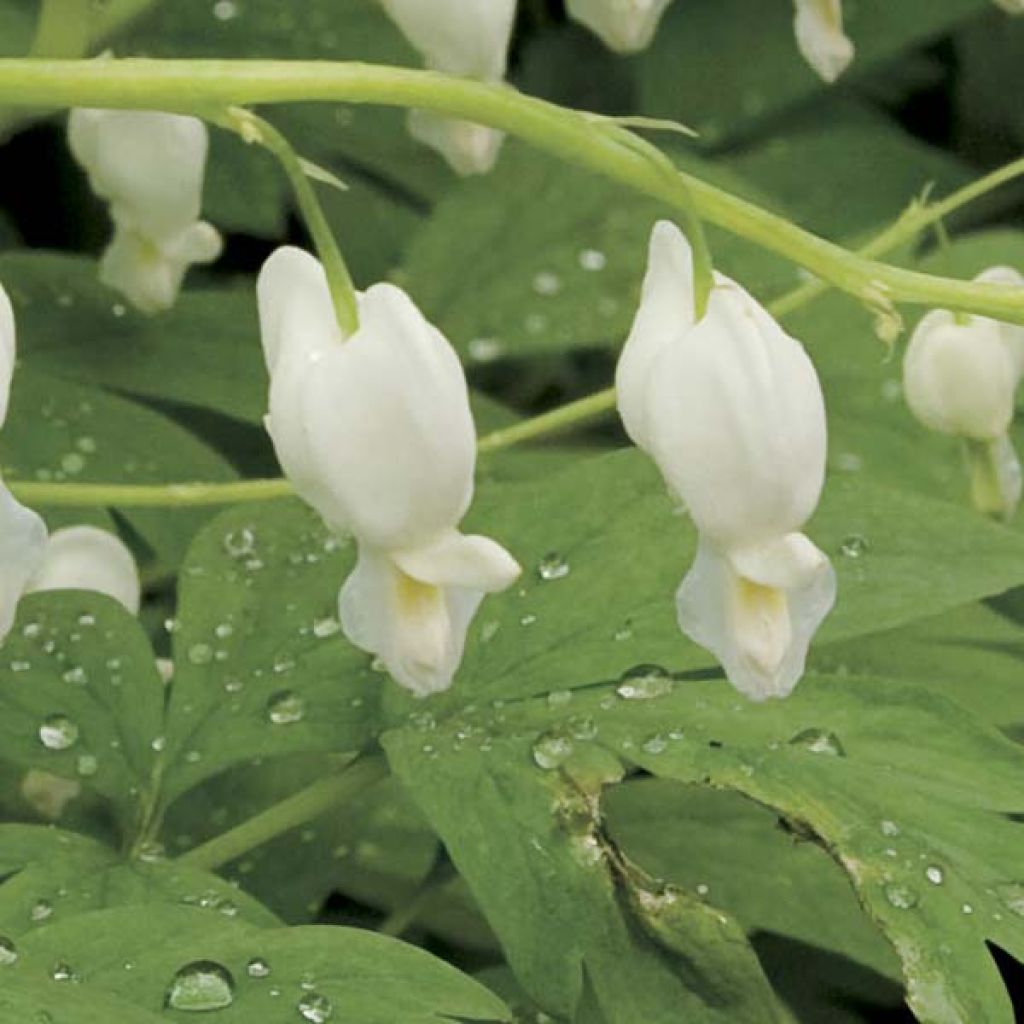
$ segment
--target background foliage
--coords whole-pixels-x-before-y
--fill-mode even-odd
[[[1009,1024],[1024,953],[1024,672],[1024,536],[972,513],[956,445],[921,431],[901,404],[898,359],[875,340],[867,312],[832,294],[785,318],[817,363],[830,409],[830,481],[809,534],[837,563],[841,596],[794,699],[768,707],[748,707],[720,678],[710,657],[678,634],[669,597],[695,546],[692,527],[673,512],[655,473],[609,421],[535,446],[484,456],[470,525],[502,540],[528,568],[520,586],[483,605],[454,691],[423,706],[402,694],[340,636],[333,606],[353,554],[294,500],[210,510],[53,510],[50,526],[89,520],[119,530],[138,552],[148,589],[140,623],[95,594],[39,595],[26,600],[0,655],[0,731],[5,822],[0,828],[0,1010],[13,1020],[41,1010],[68,1024],[174,1018],[221,999],[217,1020],[576,1021],[580,1024],[919,1021]],[[1006,20],[988,0],[865,0],[845,6],[859,57],[841,86],[827,90],[796,56],[789,1],[689,0],[673,5],[650,52],[622,60],[542,1],[522,3],[511,78],[520,88],[581,109],[676,118],[699,130],[695,142],[661,141],[682,166],[850,246],[889,225],[927,189],[942,195],[1019,152],[1024,139],[1024,22]],[[96,282],[95,257],[107,234],[105,214],[66,155],[61,117],[19,123],[0,153],[0,278],[17,308],[20,364],[0,451],[7,480],[219,481],[278,472],[260,423],[267,391],[255,320],[253,272],[282,239],[304,242],[283,177],[266,154],[215,133],[203,214],[229,234],[225,258],[196,274],[173,312],[147,319]],[[351,186],[322,196],[358,283],[399,280],[452,339],[471,372],[481,433],[606,386],[635,305],[655,203],[511,142],[492,177],[462,182],[407,137],[400,112],[302,104],[265,112],[299,149]],[[417,59],[371,0],[164,0],[106,41],[119,54],[355,59],[415,65]],[[347,805],[228,862],[221,877],[173,859],[330,772],[379,740],[392,773]],[[898,254],[898,261],[965,277],[997,262],[1024,267],[1024,190],[1010,185]],[[801,283],[797,269],[741,240],[713,231],[715,261],[768,302]],[[45,827],[18,787],[26,770],[44,770],[82,785],[55,828]],[[0,49],[24,53],[34,24],[34,2],[0,0]],[[367,931],[410,904],[408,945]],[[152,652],[174,657],[174,684],[160,683]]]

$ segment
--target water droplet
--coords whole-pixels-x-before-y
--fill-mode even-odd
[[[96,625],[96,619],[94,615],[90,613],[83,613],[78,616],[77,621],[78,625],[85,627],[90,627]]]
[[[59,982],[66,981],[76,982],[78,979],[74,971],[70,965],[63,961],[56,961],[52,969],[51,974],[52,979]]]
[[[67,474],[76,474],[82,471],[86,463],[85,457],[80,452],[71,452],[63,455],[60,462],[61,467]]]
[[[230,531],[224,535],[222,542],[225,552],[233,558],[242,558],[251,554],[255,548],[256,538],[252,529],[247,526],[236,530]]]
[[[883,835],[891,838],[901,835],[901,828],[893,821],[886,819],[880,823],[880,828]]]
[[[604,252],[594,249],[583,249],[579,255],[579,263],[582,269],[592,272],[602,271],[607,266],[607,258]]]
[[[124,317],[127,312],[127,307],[123,304],[118,302],[113,304],[111,308],[111,312],[115,317],[120,318]]]
[[[309,991],[301,998],[297,1005],[297,1009],[302,1018],[312,1024],[324,1024],[332,1016],[333,1006],[328,998],[313,991]]]
[[[561,579],[569,575],[570,567],[568,561],[556,552],[548,552],[538,564],[537,573],[541,580],[550,581]]]
[[[999,898],[1009,910],[1019,916],[1024,917],[1024,884],[1017,882],[1010,882],[997,885],[995,890]]]
[[[79,727],[63,714],[54,714],[47,717],[40,726],[38,731],[39,739],[48,750],[60,751],[68,749],[77,742],[79,735]]]
[[[533,625],[537,620],[537,616],[531,613],[527,613],[520,618],[520,624],[525,627]]]
[[[584,741],[594,739],[598,733],[598,726],[590,716],[574,715],[568,719],[566,725],[570,734],[574,739]]]
[[[10,670],[15,673],[25,672],[31,670],[31,664],[29,661],[21,660],[12,660],[9,665]]]
[[[884,893],[887,900],[893,907],[903,910],[913,909],[919,902],[919,897],[915,890],[905,885],[891,883],[884,886]]]
[[[866,538],[860,535],[853,534],[846,537],[842,542],[840,548],[840,552],[844,557],[852,559],[857,559],[863,556],[867,551],[869,546]]]
[[[812,727],[798,733],[789,740],[789,745],[802,747],[812,753],[828,755],[838,757],[846,757],[846,752],[841,742],[834,732]]]
[[[303,698],[291,691],[278,691],[269,698],[266,706],[267,716],[270,722],[276,725],[283,725],[297,723],[303,719],[305,711],[305,702]]]
[[[18,958],[18,953],[14,942],[5,936],[0,935],[0,966],[10,966],[17,962]]]
[[[314,620],[312,629],[314,636],[320,639],[324,639],[332,636],[336,634],[340,631],[340,623],[336,618],[330,617]]]
[[[550,692],[547,697],[547,702],[550,707],[562,707],[571,702],[573,696],[571,690],[563,689]]]
[[[554,770],[564,763],[573,753],[573,744],[568,737],[556,734],[546,734],[537,740],[532,749],[533,759],[537,766],[545,770]]]
[[[943,884],[944,878],[944,873],[941,867],[934,865],[929,865],[925,871],[926,877],[930,883],[937,886]]]
[[[642,664],[629,669],[621,677],[615,692],[623,699],[655,699],[672,691],[672,679],[668,672],[661,666],[650,664]]]
[[[68,683],[76,685],[86,685],[88,682],[88,676],[86,670],[81,666],[75,666],[65,671],[62,675],[63,680]]]
[[[471,360],[480,364],[487,364],[497,361],[504,354],[504,346],[499,339],[487,337],[480,337],[470,340],[468,347],[468,353]]]
[[[79,776],[85,778],[94,776],[98,770],[98,760],[93,754],[84,753],[78,756],[76,763],[76,771]]]
[[[668,744],[666,738],[661,735],[654,735],[645,740],[642,745],[642,750],[647,753],[653,755],[657,755],[663,753],[666,749]]]
[[[26,638],[34,638],[39,636],[42,631],[42,625],[38,622],[29,622],[22,627],[22,635]]]
[[[251,978],[260,979],[268,977],[271,972],[269,964],[261,958],[257,957],[250,960],[247,965],[246,970],[247,975]]]
[[[539,295],[551,297],[558,294],[562,289],[562,281],[557,275],[549,271],[543,271],[535,275],[533,282],[533,290]]]
[[[491,620],[483,624],[481,631],[481,642],[486,643],[490,642],[496,635],[500,629],[501,623],[496,620]]]
[[[234,981],[229,971],[217,962],[202,960],[187,964],[176,973],[166,993],[165,1006],[172,1009],[197,1012],[217,1010],[232,1005],[234,996]]]
[[[216,0],[212,8],[212,12],[214,16],[218,21],[225,22],[233,20],[238,16],[239,12],[238,6],[235,0]]]
[[[967,915],[973,914],[973,906],[968,903],[964,903],[961,908],[963,913]]]
[[[95,439],[89,436],[82,436],[76,440],[75,444],[79,451],[88,454],[96,452],[97,446]]]
[[[225,622],[217,625],[214,630],[215,636],[219,639],[226,639],[234,633],[234,628],[232,624]]]
[[[188,661],[192,664],[197,666],[209,664],[213,659],[213,649],[209,644],[203,643],[197,643],[190,646],[187,652]]]
[[[34,903],[30,910],[30,919],[34,922],[40,922],[46,920],[51,917],[54,911],[54,907],[48,900],[40,899]]]
[[[281,675],[286,674],[292,670],[296,664],[295,660],[286,656],[281,656],[274,660],[272,667],[272,671],[276,674]]]

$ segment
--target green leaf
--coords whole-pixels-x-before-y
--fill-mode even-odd
[[[74,987],[55,984],[49,976],[38,978],[5,977],[5,984],[0,993],[0,1014],[9,1021],[39,1021],[58,1020],[63,1024],[109,1024],[112,1020],[122,1024],[155,1024],[164,1019],[158,1012],[149,1012],[126,1002],[103,995],[91,995],[88,1001],[83,1000],[79,991]]]
[[[604,804],[609,834],[622,851],[651,874],[704,896],[709,902],[733,915],[749,933],[769,932],[834,951],[888,976],[898,976],[898,960],[863,913],[842,871],[818,845],[781,828],[778,815],[736,794],[653,779],[641,779],[608,790]]]
[[[725,916],[689,903],[685,894],[665,891],[624,871],[610,871],[586,796],[571,783],[531,766],[532,739],[503,728],[502,716],[489,711],[479,722],[425,729],[414,727],[386,734],[384,742],[392,768],[430,820],[499,936],[521,983],[547,1011],[571,1018],[583,994],[586,977],[609,1024],[690,1020],[697,1022],[769,1022],[776,1019],[771,991],[738,932]],[[501,735],[487,731],[497,724]]]
[[[5,759],[26,768],[35,768],[82,782],[114,803],[123,829],[131,827],[150,793],[156,754],[153,745],[162,730],[164,688],[155,667],[149,643],[139,623],[116,602],[95,592],[56,591],[29,595],[21,600],[15,625],[3,645],[0,667],[0,732]]]
[[[85,386],[31,371],[17,373],[12,392],[9,414],[3,430],[0,451],[6,480],[145,484],[196,480],[214,483],[236,478],[230,466],[194,435],[158,413],[95,387]],[[177,566],[198,526],[209,517],[209,511],[173,508],[148,510],[132,509],[123,513],[165,566]],[[76,510],[62,509],[46,514],[51,527],[88,521],[110,526],[109,517],[95,507]]]
[[[613,686],[596,686],[572,695],[467,711],[427,730],[418,722],[384,738],[396,771],[435,824],[509,950],[510,959],[527,989],[558,1009],[574,991],[573,956],[596,935],[608,936],[609,923],[586,920],[578,909],[571,941],[558,931],[560,901],[593,907],[597,897],[566,888],[570,852],[596,873],[604,859],[617,863],[608,845],[593,846],[598,820],[566,795],[566,779],[575,777],[574,760],[594,744],[659,777],[734,790],[778,811],[802,834],[816,836],[847,871],[867,912],[892,942],[902,962],[911,1006],[924,1024],[1010,1022],[1011,1005],[984,942],[988,939],[1019,958],[1024,952],[1024,921],[1020,912],[1020,823],[1005,812],[1017,810],[1024,776],[1024,753],[951,703],[918,688],[882,680],[808,677],[788,701],[758,705],[742,704],[724,682],[678,682],[651,699],[631,699]]]
[[[337,619],[338,592],[352,562],[348,544],[330,537],[314,512],[292,500],[229,510],[213,521],[196,539],[183,568],[179,589],[179,621],[173,637],[175,676],[168,709],[164,763],[164,799],[168,802],[200,781],[240,761],[300,752],[341,752],[361,749],[373,737],[383,678],[371,670],[369,657],[351,646],[342,636]]]
[[[645,264],[650,229],[655,220],[671,214],[663,205],[630,192],[622,186],[509,142],[495,171],[484,179],[463,183],[441,202],[409,247],[400,280],[469,361],[490,361],[499,354],[514,357],[574,348],[618,346],[625,337],[634,314]],[[711,232],[716,263],[758,294],[771,294],[797,282],[791,268],[786,262],[724,232]],[[742,193],[751,189],[727,171],[683,155],[679,162],[699,175]]]
[[[809,230],[838,240],[862,237],[896,219],[928,189],[940,197],[964,185],[976,176],[972,168],[946,153],[926,145],[903,131],[895,122],[871,108],[847,99],[835,98],[798,111],[781,124],[769,139],[742,150],[728,160],[728,166],[744,179],[760,187]]]
[[[258,902],[213,874],[163,861],[126,860],[110,848],[74,833],[39,827],[9,824],[0,826],[0,862],[8,876],[0,886],[0,933],[19,944],[22,938],[50,925],[68,923],[85,913],[124,906],[192,906],[204,909],[206,920],[215,926],[221,919],[240,919],[259,926],[275,926],[278,920]]]
[[[208,408],[251,423],[259,423],[265,410],[267,379],[261,354],[254,293],[248,288],[185,291],[170,312],[149,317],[126,306],[115,293],[98,282],[96,261],[64,254],[20,251],[0,254],[0,277],[13,303],[19,331],[19,353],[27,368],[143,397]]]
[[[778,112],[825,91],[827,87],[799,55],[794,38],[792,2],[773,2],[760,5],[755,20],[745,0],[701,0],[670,5],[652,47],[636,61],[642,109],[645,114],[679,120],[694,127],[708,147],[733,143]],[[878,64],[913,47],[923,46],[954,27],[962,20],[988,7],[982,0],[903,0],[898,5],[885,0],[862,0],[856,5],[844,5],[845,24],[858,52],[843,81],[855,81]]]
[[[428,953],[367,931],[332,927],[260,928],[220,915],[215,921],[207,911],[181,906],[149,906],[100,911],[39,929],[19,943],[20,957],[13,969],[24,973],[51,966],[57,957],[81,979],[80,998],[87,999],[94,993],[118,998],[155,1013],[164,1008],[218,1009],[217,1021],[261,1024],[288,1018],[313,1020],[349,1016],[363,1024],[441,1024],[454,1020],[506,1021],[510,1018],[502,1002],[477,983]],[[215,997],[201,1006],[197,994]]]

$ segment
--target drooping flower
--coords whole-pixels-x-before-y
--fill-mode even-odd
[[[347,637],[359,648],[379,656],[397,682],[421,697],[448,688],[461,660],[467,628],[484,595],[507,588],[521,569],[503,547],[483,536],[464,536],[457,528],[472,499],[475,461],[475,432],[463,370],[449,342],[428,322],[401,288],[379,283],[358,297],[360,328],[346,340],[335,318],[323,267],[308,253],[287,246],[274,253],[263,267],[258,284],[261,331],[271,385],[266,425],[283,469],[300,496],[312,505],[335,534],[352,533],[358,542],[358,561],[339,595],[340,622]]]
[[[70,589],[93,590],[107,595],[120,603],[134,616],[140,610],[141,586],[137,565],[131,552],[119,538],[108,531],[88,525],[78,525],[57,530],[49,536],[41,564],[28,582],[26,592]]]
[[[108,202],[115,233],[100,262],[100,279],[145,312],[156,312],[173,306],[186,271],[192,264],[209,262],[217,258],[223,245],[216,229],[199,219],[208,143],[206,126],[195,117],[148,111],[75,109],[69,119],[69,145],[76,160],[86,170],[93,192]]]
[[[927,313],[913,333],[903,360],[903,387],[908,406],[918,420],[932,430],[964,438],[975,506],[985,513],[1009,519],[1019,503],[1022,490],[1021,465],[1008,435],[1014,414],[1016,392],[1024,372],[1024,328],[977,316],[959,316],[941,308]],[[976,277],[976,281],[1024,287],[1024,277],[1009,267],[993,267]]]
[[[486,82],[499,82],[504,78],[516,9],[515,0],[398,0],[380,0],[384,9],[432,70]],[[486,174],[494,166],[504,137],[500,131],[468,121],[445,118],[426,111],[413,110],[409,118],[410,131],[418,140],[440,152],[459,175]]]
[[[0,480],[0,640],[7,636],[14,621],[18,603],[28,580],[36,570],[42,559],[47,537],[47,531],[42,519],[34,512],[20,504]],[[16,346],[15,321],[12,306],[5,290],[0,285],[0,427],[6,419],[9,397],[15,362]]]
[[[794,27],[798,48],[805,59],[824,81],[831,83],[838,79],[852,61],[855,53],[854,45],[844,32],[841,0],[794,0],[796,9]]]
[[[806,353],[739,284],[717,273],[704,317],[696,321],[691,249],[677,226],[661,221],[653,231],[641,305],[617,368],[618,407],[629,436],[656,462],[670,490],[685,504],[699,532],[696,560],[675,595],[682,632],[715,654],[735,688],[754,700],[788,696],[802,675],[810,640],[835,601],[836,579],[828,558],[800,531],[816,506],[824,481],[826,434],[824,402],[818,378]]]
[[[661,18],[671,0],[567,0],[567,11],[571,17],[594,32],[610,49],[623,53],[636,53],[649,46],[654,37]]]

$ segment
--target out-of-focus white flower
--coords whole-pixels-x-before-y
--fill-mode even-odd
[[[686,505],[699,531],[697,558],[676,594],[679,622],[685,634],[717,655],[734,687],[755,700],[789,695],[802,675],[810,640],[835,601],[836,581],[829,560],[800,530],[817,505],[824,480],[826,437],[824,402],[818,378],[805,352],[740,285],[717,273],[704,317],[696,322],[691,249],[677,226],[663,221],[654,228],[641,305],[617,369],[618,408],[631,439],[655,460],[671,491]]]
[[[504,78],[517,0],[404,0],[381,0],[383,8],[423,57],[428,69],[487,82],[499,82]],[[458,174],[465,175],[488,173],[494,165],[504,136],[497,130],[467,121],[444,118],[426,111],[413,111],[410,115],[410,130],[417,139],[440,152]]]
[[[1024,0],[994,0],[995,3],[1003,10],[1009,14],[1014,15],[1019,15],[1024,14]]]
[[[47,531],[42,519],[34,512],[18,503],[0,479],[0,640],[6,637],[14,621],[18,602],[29,578],[34,574],[42,559],[47,537]],[[6,292],[0,285],[0,427],[6,418],[16,351],[16,334],[13,310]]]
[[[841,0],[794,0],[796,9],[794,27],[799,50],[809,64],[825,82],[832,83],[844,72],[853,59],[855,52],[854,45],[843,31],[843,16]]]
[[[982,512],[1009,519],[1018,505],[1022,490],[1021,465],[1009,438],[1017,389],[1024,372],[1024,328],[977,316],[959,316],[941,309],[928,312],[914,331],[904,357],[903,383],[906,402],[917,419],[930,429],[965,439],[974,503]],[[980,282],[1024,287],[1024,277],[1009,267],[993,267],[975,278]]]
[[[590,29],[611,49],[623,53],[636,53],[649,46],[654,37],[661,18],[671,0],[567,0],[567,11],[573,19]]]
[[[426,320],[402,289],[379,283],[358,297],[360,329],[345,339],[335,317],[323,268],[309,253],[286,247],[270,256],[258,281],[261,333],[271,381],[267,426],[280,462],[299,495],[314,507],[334,533],[353,533],[359,545],[358,563],[339,594],[340,621],[347,637],[359,647],[380,657],[396,681],[421,697],[448,688],[461,659],[468,625],[485,593],[503,590],[519,576],[519,566],[501,546],[486,537],[462,535],[457,528],[472,499],[475,458],[475,433],[463,370],[448,341]]]
[[[147,111],[75,109],[69,119],[69,145],[76,160],[86,170],[93,192],[108,202],[115,232],[100,262],[100,279],[145,312],[157,312],[173,305],[189,265],[214,261],[222,249],[220,234],[209,224],[199,220],[208,143],[206,126],[195,117]]]
[[[21,779],[20,789],[23,799],[43,818],[52,822],[59,820],[68,804],[80,795],[82,787],[77,781],[65,779],[46,771],[31,769]]]
[[[140,608],[141,588],[137,565],[131,552],[120,539],[108,531],[87,524],[59,529],[51,534],[46,545],[42,563],[28,583],[26,592],[70,589],[93,590],[107,595],[120,603],[134,616]]]

